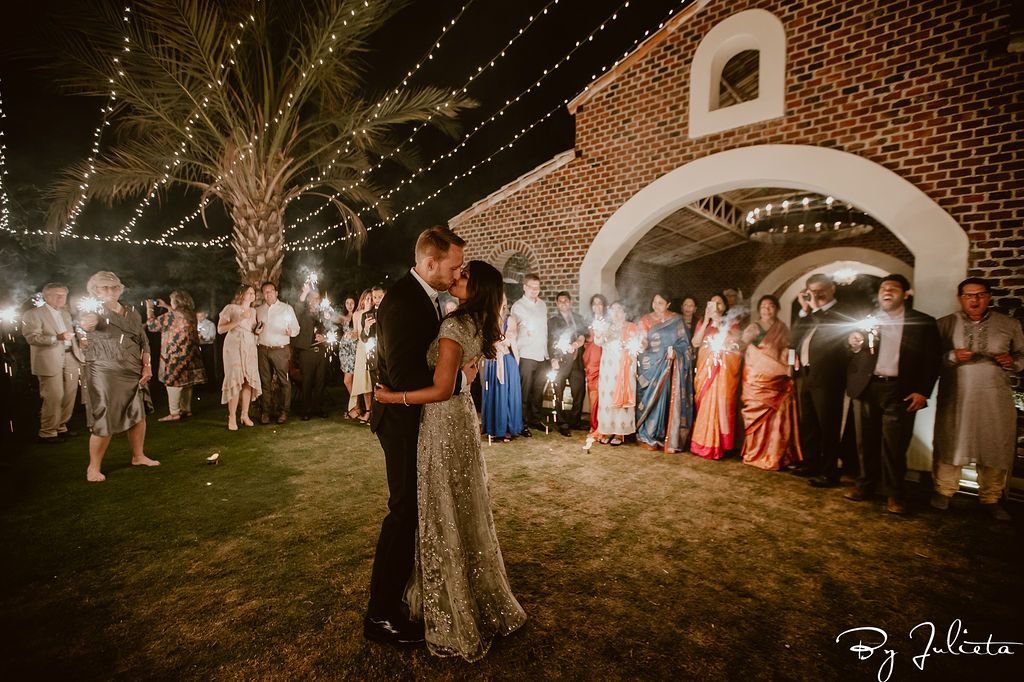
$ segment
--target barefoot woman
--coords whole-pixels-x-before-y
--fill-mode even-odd
[[[127,431],[134,466],[158,466],[159,462],[148,458],[143,451],[146,428],[146,413],[153,410],[148,388],[152,374],[148,341],[140,315],[118,302],[125,288],[113,272],[101,271],[90,277],[87,286],[88,292],[103,303],[102,312],[86,314],[81,321],[86,338],[82,344],[86,360],[82,374],[88,426],[91,433],[89,444],[90,461],[87,471],[87,481],[103,482],[106,478],[101,472],[102,461],[113,435]]]

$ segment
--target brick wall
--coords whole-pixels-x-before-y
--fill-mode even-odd
[[[1011,0],[932,2],[913,0],[717,0],[695,15],[585,103],[576,115],[578,157],[457,225],[458,232],[470,240],[470,257],[488,257],[502,241],[525,244],[544,279],[544,296],[563,288],[577,293],[579,269],[590,242],[608,218],[634,194],[660,176],[695,159],[732,148],[762,144],[799,144],[825,146],[853,153],[884,166],[914,184],[955,218],[971,239],[970,274],[992,277],[1000,287],[998,305],[1024,319],[1024,231],[1020,225],[1024,198],[1018,189],[1024,173],[1024,56],[1005,52]],[[788,40],[786,117],[690,140],[687,136],[689,65],[696,46],[711,27],[732,13],[759,7],[774,13],[785,25]],[[714,256],[714,273],[737,285],[769,272],[786,253],[767,254],[763,245],[749,244]],[[698,261],[665,281],[679,287],[711,269]]]

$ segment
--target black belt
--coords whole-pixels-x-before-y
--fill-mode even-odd
[[[898,381],[898,377],[892,376],[886,376],[874,374],[872,377],[872,380],[883,382],[894,382]]]
[[[285,345],[275,346],[261,345],[258,347],[263,348],[269,350],[275,350],[284,349],[289,347],[289,344],[283,344]]]
[[[73,352],[73,348],[69,347],[66,347],[64,351],[70,353]]]

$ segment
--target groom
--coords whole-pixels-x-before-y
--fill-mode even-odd
[[[413,645],[423,641],[423,622],[411,622],[402,607],[405,588],[413,569],[418,518],[417,497],[417,444],[421,407],[399,404],[381,404],[373,401],[371,425],[384,451],[389,492],[388,513],[382,524],[373,565],[369,602],[364,622],[364,637],[375,641],[400,645]],[[433,370],[427,363],[427,350],[438,334],[442,314],[437,294],[450,288],[463,268],[465,241],[447,227],[435,226],[420,233],[415,246],[415,266],[391,288],[381,303],[377,315],[377,373],[379,382],[397,391],[409,391],[433,385]],[[456,381],[455,394],[468,387],[476,375],[476,366],[470,363]]]

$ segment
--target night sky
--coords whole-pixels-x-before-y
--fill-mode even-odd
[[[511,140],[517,131],[533,123],[560,102],[577,94],[601,69],[623,55],[646,30],[653,32],[672,10],[680,9],[681,0],[636,0],[623,9],[624,0],[559,0],[506,52],[506,56],[472,84],[469,94],[481,104],[462,118],[464,130],[470,130],[532,84],[602,22],[607,27],[576,52],[570,60],[497,121],[484,127],[457,156],[440,164],[392,198],[394,209],[413,203]],[[6,134],[8,175],[4,178],[12,206],[12,227],[23,227],[39,189],[49,185],[63,166],[87,156],[102,104],[97,100],[62,93],[45,67],[58,47],[63,13],[77,0],[9,3],[4,9],[0,42],[0,85],[6,117],[1,123]],[[363,255],[364,262],[384,265],[408,260],[413,235],[429,224],[443,222],[502,185],[573,145],[573,121],[564,107],[510,149],[396,224],[374,231]],[[479,66],[488,63],[518,30],[554,0],[473,0],[436,55],[411,82],[448,87],[461,86]],[[388,91],[423,56],[467,0],[413,0],[375,38],[372,51],[366,56],[366,84],[369,91]],[[138,199],[116,208],[91,204],[79,221],[79,233],[108,234],[119,230]],[[148,210],[137,231],[143,236],[152,236],[196,207],[173,194],[161,205]],[[416,136],[423,158],[428,159],[455,146],[456,141],[429,130]],[[405,175],[394,170],[379,179],[385,188],[393,185]],[[209,236],[198,223],[181,233],[182,237]],[[292,206],[292,217],[305,214],[311,204]],[[220,220],[218,234],[227,230],[227,220]],[[118,249],[141,249],[135,246],[118,245]],[[606,21],[617,10],[619,20]],[[341,245],[330,250],[343,254]],[[162,247],[144,247],[147,253]]]

